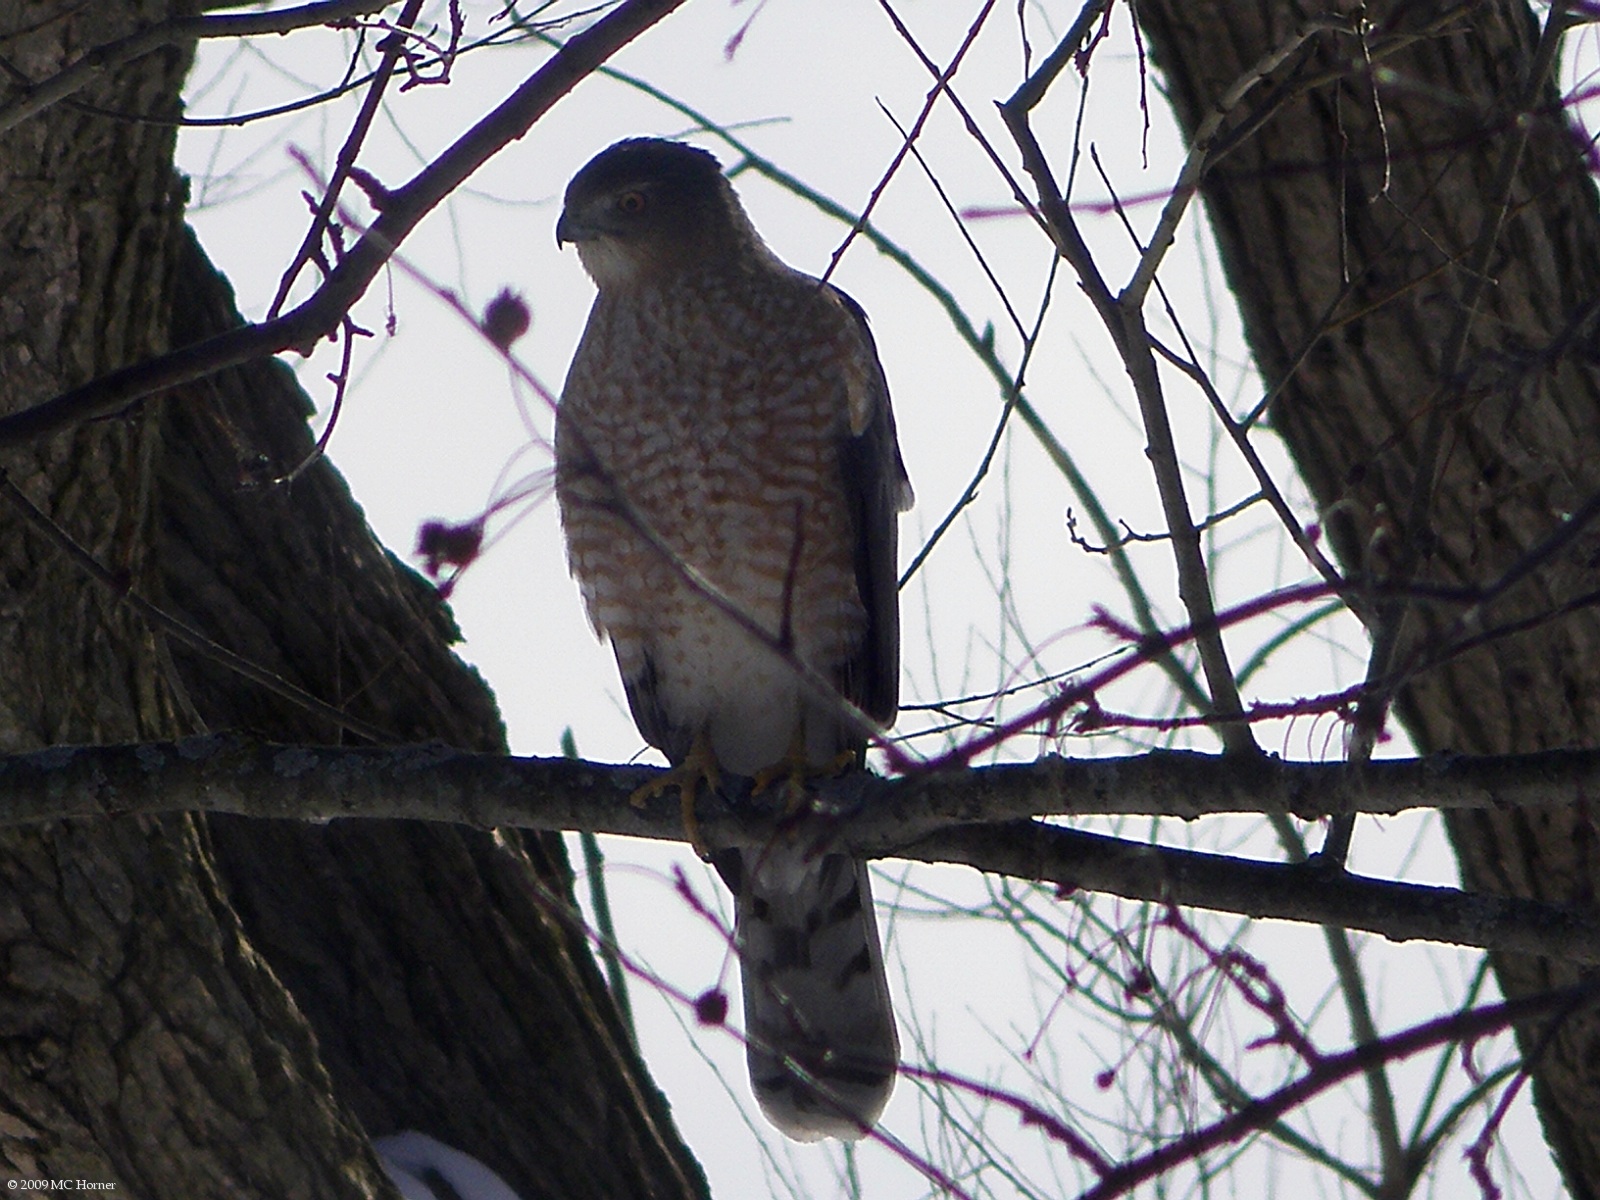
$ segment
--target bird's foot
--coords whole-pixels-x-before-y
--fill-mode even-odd
[[[855,763],[857,755],[850,751],[842,751],[831,760],[821,764],[811,764],[806,755],[803,725],[797,727],[787,752],[783,758],[756,773],[753,780],[751,796],[759,795],[780,783],[784,786],[785,815],[793,816],[804,807],[808,794],[808,784],[816,780],[837,777]]]
[[[710,861],[710,852],[701,835],[696,810],[697,794],[702,784],[715,793],[720,785],[720,768],[707,734],[702,732],[695,737],[688,755],[684,760],[650,782],[635,790],[630,797],[630,804],[637,808],[660,796],[673,786],[680,790],[682,821],[686,838],[697,856],[704,861]]]

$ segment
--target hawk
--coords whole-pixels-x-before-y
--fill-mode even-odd
[[[645,740],[666,754],[691,814],[694,787],[725,772],[750,777],[820,775],[863,760],[869,720],[892,725],[898,702],[897,515],[911,500],[882,369],[863,311],[840,290],[784,265],[762,241],[713,155],[680,143],[639,137],[614,144],[583,167],[567,188],[556,240],[573,243],[598,292],[558,404],[555,442],[556,488],[570,563],[595,628],[613,647],[634,721]],[[842,854],[818,853],[781,834],[766,851],[719,851],[712,860],[734,894],[751,1085],[768,1119],[796,1140],[863,1137],[879,1116],[894,1085],[898,1045],[865,864]]]

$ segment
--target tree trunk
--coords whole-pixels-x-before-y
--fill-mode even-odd
[[[1600,390],[1591,343],[1600,286],[1600,216],[1581,141],[1568,133],[1553,83],[1529,85],[1541,30],[1523,3],[1464,4],[1460,17],[1367,68],[1361,40],[1349,34],[1320,34],[1247,98],[1229,128],[1282,103],[1205,177],[1204,198],[1265,384],[1281,389],[1268,415],[1308,482],[1345,569],[1358,579],[1482,588],[1518,564],[1600,488]],[[1424,661],[1463,608],[1413,601],[1401,626],[1396,661],[1406,668],[1397,708],[1421,751],[1504,753],[1600,743],[1600,616],[1589,602],[1561,611],[1592,592],[1599,539],[1592,527],[1486,607],[1479,627],[1527,627],[1435,664]],[[1140,0],[1139,17],[1181,123],[1192,132],[1230,85],[1302,24],[1293,4]],[[1466,886],[1565,903],[1593,903],[1597,876],[1595,833],[1585,808],[1554,811],[1446,815]],[[1563,1021],[1547,1044],[1540,1028],[1519,1030],[1534,1071],[1536,1104],[1573,1196],[1600,1195],[1600,1022],[1587,1014]],[[1573,965],[1499,953],[1494,965],[1507,996],[1573,982]],[[1444,5],[1367,4],[1368,46],[1439,15]],[[1519,122],[1521,100],[1532,95],[1534,116]]]
[[[526,1197],[696,1196],[706,1188],[636,1058],[572,919],[570,879],[559,841],[401,823],[317,827],[181,819],[72,822],[0,836],[0,1175],[114,1182],[125,1197],[285,1197],[393,1195],[366,1137],[416,1127],[482,1159]],[[334,471],[321,463],[287,488],[259,482],[307,455],[309,405],[281,364],[257,363],[4,458],[6,476],[104,566],[220,643],[405,742],[435,739],[478,749],[503,749],[503,730],[483,682],[449,653],[453,622],[433,591],[376,544]],[[0,411],[16,411],[106,371],[237,322],[227,291],[183,229],[171,126],[104,115],[176,116],[188,53],[158,51],[0,136]],[[234,727],[285,740],[336,741],[341,731],[210,661],[167,642],[8,505],[0,505],[0,747],[14,751],[53,743],[135,741]],[[141,3],[13,4],[0,18],[7,64],[40,81],[90,48],[168,15],[162,0]]]

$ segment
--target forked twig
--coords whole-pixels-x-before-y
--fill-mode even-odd
[[[179,350],[118,369],[33,407],[0,420],[0,447],[23,445],[97,417],[109,416],[148,396],[246,362],[292,349],[306,352],[331,331],[365,291],[399,245],[420,220],[501,149],[525,134],[540,117],[620,48],[684,3],[680,0],[628,0],[570,40],[530,78],[407,183],[389,193],[387,205],[373,225],[310,298],[278,318],[230,330]]]

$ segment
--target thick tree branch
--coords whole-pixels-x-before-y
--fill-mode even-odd
[[[283,746],[232,733],[139,745],[60,747],[0,757],[0,827],[61,818],[194,811],[313,821],[358,817],[441,821],[479,827],[580,830],[665,840],[683,840],[675,796],[634,807],[628,798],[660,768],[470,753],[441,745],[354,747]],[[1357,771],[1342,763],[1243,760],[1179,750],[1093,759],[1045,758],[1029,763],[912,774],[892,780],[858,772],[822,784],[816,806],[849,822],[840,843],[869,856],[896,854],[933,832],[963,825],[996,825],[1045,816],[1166,816],[1190,820],[1204,815],[1286,813],[1308,820],[1355,813],[1391,815],[1414,809],[1503,811],[1572,804],[1600,789],[1600,748],[1499,756],[1436,756],[1373,762]],[[751,844],[770,834],[773,805],[734,794],[734,805],[701,814],[707,832],[733,844]]]
[[[1129,897],[1289,920],[1334,923],[1402,940],[1415,938],[1600,962],[1600,915],[1591,910],[1353,876],[1312,863],[1260,862],[1093,835],[1032,820],[1051,815],[1167,815],[1186,819],[1209,813],[1291,812],[1307,819],[1354,812],[1390,814],[1414,808],[1520,808],[1565,804],[1600,787],[1600,750],[1475,758],[1448,756],[1372,763],[1358,772],[1340,764],[1231,759],[1181,752],[1096,760],[1046,759],[1033,763],[881,779],[858,772],[823,789],[816,806],[828,815],[789,829],[772,804],[740,797],[732,804],[701,804],[702,835],[712,844],[758,847],[776,837],[804,836],[864,855],[950,863]],[[676,796],[635,807],[629,797],[656,769],[464,753],[441,746],[348,749],[274,745],[232,734],[114,747],[61,747],[0,759],[0,826],[62,818],[195,811],[308,821],[344,818],[405,818],[490,827],[583,830],[666,840],[684,840]]]

